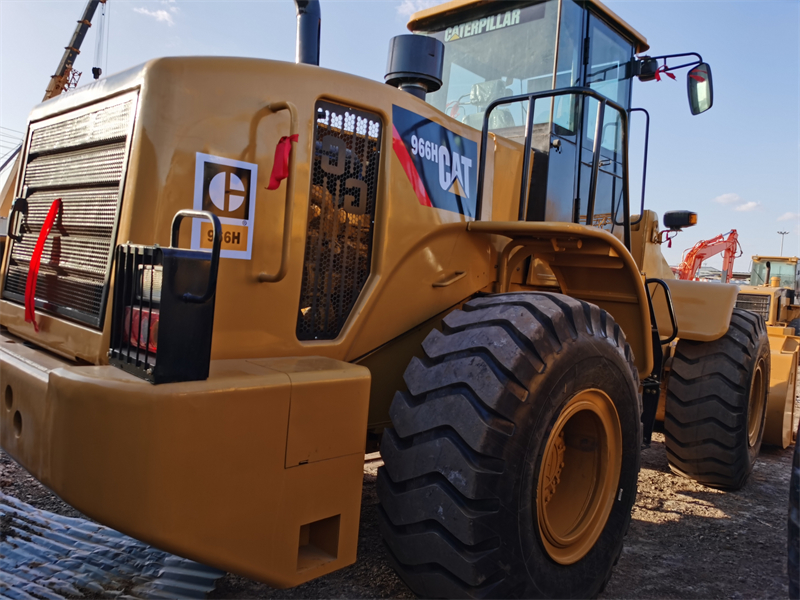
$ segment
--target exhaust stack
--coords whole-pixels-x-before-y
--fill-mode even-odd
[[[297,30],[296,63],[319,65],[321,18],[319,0],[295,0],[297,15]]]

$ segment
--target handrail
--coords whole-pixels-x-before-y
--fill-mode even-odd
[[[584,87],[572,87],[553,90],[515,95],[497,99],[488,105],[484,114],[481,136],[481,145],[477,192],[476,219],[480,218],[482,208],[485,177],[485,170],[490,112],[499,106],[527,100],[529,104],[523,161],[523,170],[521,178],[519,220],[524,220],[526,215],[529,186],[530,157],[533,131],[533,116],[536,99],[551,98],[565,95],[586,96],[596,99],[599,103],[595,132],[592,169],[587,207],[586,225],[592,224],[599,167],[599,159],[603,118],[606,105],[617,111],[622,121],[622,127],[624,238],[624,244],[629,250],[631,246],[629,185],[628,115],[625,108],[592,89]]]
[[[296,165],[295,152],[290,150],[289,165],[289,175],[286,181],[286,190],[284,214],[284,227],[281,252],[281,259],[278,271],[273,274],[262,272],[257,275],[258,282],[278,282],[284,278],[288,269],[293,210],[294,186],[296,175]],[[293,103],[286,101],[269,103],[268,108],[274,113],[284,110],[288,110],[291,118],[290,131],[290,137],[298,133],[298,125],[297,108]]]
[[[217,216],[208,211],[186,210],[179,210],[173,217],[171,231],[170,248],[178,248],[178,243],[181,224],[184,218],[204,218],[210,221],[213,233],[211,257],[209,271],[209,277],[206,289],[202,296],[195,295],[187,292],[181,298],[186,302],[203,304],[214,296],[216,290],[222,235],[221,224]]]
[[[650,116],[648,111],[643,108],[633,108],[628,112],[641,112],[645,115],[646,119],[643,160],[643,170],[641,196],[640,204],[639,217],[635,222],[631,222],[631,225],[636,225],[642,221],[645,203],[645,196],[646,178],[648,154],[649,142]]]

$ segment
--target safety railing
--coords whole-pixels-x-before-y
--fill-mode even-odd
[[[485,112],[482,127],[476,213],[476,218],[480,218],[483,202],[486,158],[491,111],[500,106],[528,100],[527,121],[526,125],[522,174],[520,187],[519,220],[524,220],[527,212],[530,189],[530,173],[535,104],[537,100],[548,99],[563,96],[577,96],[593,98],[599,102],[593,144],[593,153],[585,225],[593,225],[595,201],[596,197],[604,119],[606,106],[616,110],[620,114],[622,135],[623,199],[623,226],[625,246],[630,249],[631,241],[629,183],[628,115],[626,109],[591,88],[581,87],[568,88],[508,96],[495,100],[488,105]]]

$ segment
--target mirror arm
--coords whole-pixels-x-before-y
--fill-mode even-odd
[[[687,53],[664,55],[652,57],[647,57],[653,60],[662,60],[664,63],[664,72],[667,72],[703,63],[702,57],[698,53],[690,52],[692,53]],[[674,58],[687,57],[689,56],[696,57],[697,60],[672,67],[667,67],[666,63],[667,59]]]

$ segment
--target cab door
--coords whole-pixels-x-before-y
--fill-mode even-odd
[[[626,109],[630,107],[631,85],[631,60],[633,56],[633,46],[614,30],[589,12],[586,41],[589,45],[585,67],[583,85],[592,88]],[[593,217],[589,223],[607,230],[621,237],[624,218],[623,209],[623,142],[622,120],[618,112],[607,105],[601,129],[600,161]],[[591,98],[584,98],[581,124],[578,175],[578,197],[576,201],[575,221],[587,224],[589,189],[599,102]]]

